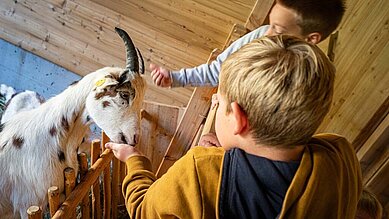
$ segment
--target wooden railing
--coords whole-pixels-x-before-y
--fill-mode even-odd
[[[120,201],[121,194],[119,194],[122,181],[120,177],[126,175],[120,173],[119,169],[126,170],[120,167],[120,163],[113,155],[112,150],[106,149],[101,153],[101,149],[108,140],[103,132],[101,140],[94,140],[91,144],[91,164],[90,168],[88,167],[87,156],[84,152],[78,155],[79,163],[79,177],[76,176],[74,169],[67,167],[64,171],[65,180],[64,181],[64,187],[65,201],[60,204],[60,194],[58,185],[54,185],[48,189],[49,210],[51,218],[81,218],[85,219],[90,218],[117,218],[118,212],[118,204]],[[43,218],[42,208],[36,206],[31,206],[27,211],[30,218],[34,219]],[[102,175],[102,184],[103,192],[100,191],[100,177]],[[102,194],[103,196],[103,207],[100,202]],[[111,176],[111,165],[112,167],[112,179]],[[124,203],[123,199],[121,202]]]

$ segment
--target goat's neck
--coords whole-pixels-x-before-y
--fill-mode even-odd
[[[99,75],[96,73],[91,73],[75,84],[70,86],[65,90],[63,92],[52,98],[41,106],[46,110],[40,110],[43,123],[48,126],[47,129],[58,136],[60,146],[66,151],[70,150],[74,151],[81,142],[88,128],[88,120],[85,112],[85,103],[87,98],[94,86],[94,79]]]

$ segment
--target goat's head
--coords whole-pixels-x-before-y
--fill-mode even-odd
[[[111,140],[115,142],[134,145],[138,142],[140,126],[140,112],[146,87],[146,83],[140,74],[144,73],[144,66],[142,57],[139,51],[135,47],[131,39],[126,32],[118,28],[115,28],[116,31],[124,41],[126,48],[127,59],[125,68],[106,67],[101,69],[96,72],[101,72],[100,77],[95,80],[95,86],[93,90],[87,98],[86,104],[86,108],[89,114],[97,125],[102,128]],[[138,53],[141,63],[141,73],[138,59]]]

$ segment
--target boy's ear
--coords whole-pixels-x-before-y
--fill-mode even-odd
[[[243,133],[248,127],[248,122],[247,117],[245,113],[237,102],[233,102],[231,103],[232,113],[233,119],[235,120],[234,131],[233,129],[233,134],[237,135]]]
[[[313,32],[313,33],[308,34],[306,38],[306,41],[313,44],[319,44],[317,43],[321,42],[322,38],[321,34],[317,32]]]

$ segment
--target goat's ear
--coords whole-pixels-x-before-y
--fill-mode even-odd
[[[124,84],[130,81],[131,81],[131,77],[132,71],[131,73],[129,69],[124,69],[122,73],[121,71],[121,73],[118,80],[119,84],[120,85]]]

